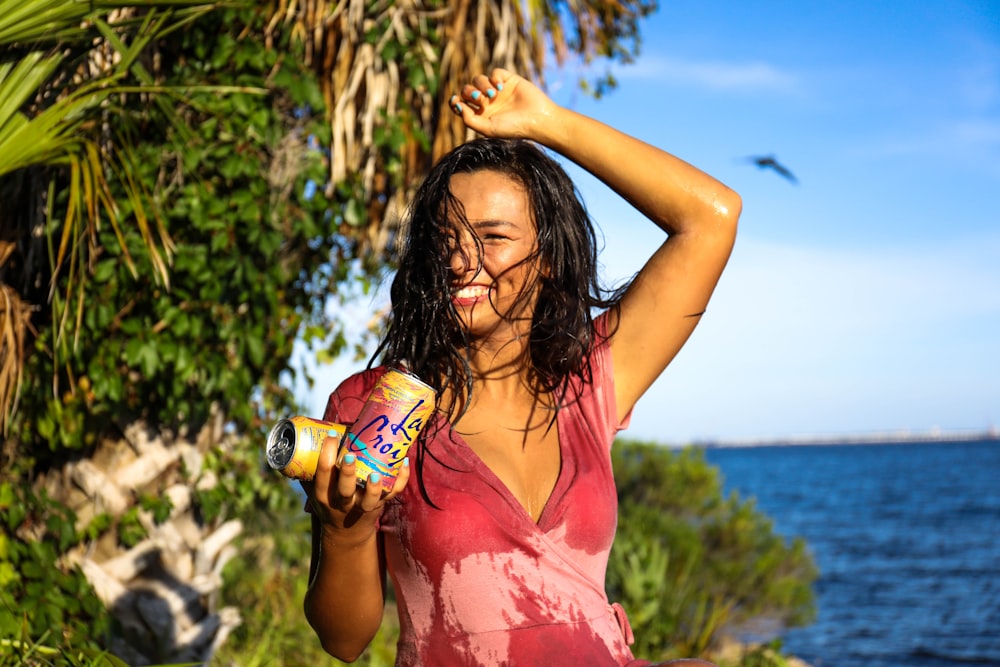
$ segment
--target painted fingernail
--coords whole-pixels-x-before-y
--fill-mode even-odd
[[[352,464],[356,461],[356,456],[353,454],[346,454],[343,458],[342,462],[344,463],[342,464]]]
[[[496,85],[495,86],[498,91],[502,91],[503,89],[503,84],[501,83],[496,83]]]
[[[492,88],[488,90],[487,89],[486,93],[488,97],[492,99],[496,96],[496,91]]]
[[[408,468],[410,464],[408,458],[404,458],[403,463],[403,467],[404,467]]]
[[[454,108],[455,112],[461,114],[462,112],[462,105],[457,103],[454,106]]]
[[[478,100],[481,95],[480,91],[476,90],[471,93],[471,96],[474,101]]]
[[[382,477],[380,473],[375,472],[370,475],[369,481],[373,484],[377,484],[381,482]]]

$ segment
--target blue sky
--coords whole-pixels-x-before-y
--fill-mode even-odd
[[[627,437],[678,444],[699,440],[860,434],[869,432],[986,429],[1000,422],[1000,3],[983,1],[803,2],[662,0],[659,12],[643,24],[643,48],[635,64],[615,68],[620,87],[597,102],[574,92],[575,67],[549,73],[549,93],[559,102],[612,124],[699,166],[740,192],[745,204],[736,249],[702,323],[684,350],[637,406]],[[604,273],[610,282],[631,276],[661,240],[656,228],[587,174],[569,168],[605,238]],[[352,367],[343,361],[319,371],[320,384],[305,401],[318,416],[328,392]],[[749,155],[773,154],[799,178],[797,185],[745,161]],[[360,317],[374,305],[364,301],[343,314]]]

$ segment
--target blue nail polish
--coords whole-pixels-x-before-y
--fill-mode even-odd
[[[492,88],[487,91],[487,93],[488,97],[492,99],[496,96],[496,91]]]
[[[410,464],[408,458],[404,458],[403,463],[403,467],[408,468]]]
[[[356,456],[353,454],[346,454],[343,458],[342,462],[344,463],[342,464],[352,464],[356,461]]]
[[[454,108],[456,113],[462,113],[462,105],[460,104],[455,104]]]
[[[496,88],[498,91],[502,91],[503,89],[503,84],[501,83],[497,83],[496,86]]]
[[[369,481],[373,484],[377,484],[381,482],[382,477],[380,473],[375,472],[370,475]]]
[[[471,96],[474,101],[479,99],[481,95],[480,91],[476,90],[471,93]]]

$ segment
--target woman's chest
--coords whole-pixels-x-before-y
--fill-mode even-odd
[[[411,467],[414,473],[403,494],[389,505],[383,519],[383,527],[389,539],[411,565],[419,564],[419,570],[429,573],[455,567],[476,554],[522,553],[541,562],[568,558],[584,564],[596,574],[603,571],[617,525],[617,499],[607,446],[596,442],[567,441],[563,443],[564,454],[544,510],[539,517],[532,517],[511,490],[460,437],[448,440],[436,439],[417,448]]]
[[[559,429],[555,419],[522,422],[481,419],[477,414],[471,419],[462,421],[456,429],[470,450],[487,470],[494,476],[533,520],[538,521],[556,486],[562,465]]]

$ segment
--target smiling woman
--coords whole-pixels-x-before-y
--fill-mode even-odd
[[[356,420],[370,388],[389,367],[404,366],[437,390],[439,410],[407,455],[413,470],[405,465],[390,493],[381,495],[374,484],[356,488],[354,463],[334,466],[335,440],[323,448],[314,483],[306,486],[313,518],[313,556],[306,613],[327,651],[349,661],[363,652],[381,623],[386,574],[391,575],[399,602],[400,628],[397,664],[493,665],[498,664],[649,665],[631,654],[632,635],[624,609],[608,600],[603,584],[618,513],[609,449],[616,433],[627,425],[632,406],[675,355],[695,327],[731,252],[741,199],[716,180],[667,153],[552,103],[535,85],[501,68],[475,78],[450,103],[468,127],[486,136],[456,148],[436,165],[411,202],[399,269],[391,287],[391,322],[377,354],[382,364],[346,379],[330,396],[325,419],[346,425]],[[558,152],[597,175],[666,233],[663,244],[628,287],[610,294],[598,284],[595,230],[568,174],[534,142]]]
[[[485,170],[469,174],[455,174],[450,181],[450,192],[461,205],[465,219],[452,222],[458,241],[451,253],[450,266],[452,273],[452,302],[470,335],[477,338],[487,334],[497,334],[496,327],[503,323],[517,324],[510,336],[526,336],[530,329],[530,317],[537,295],[538,260],[536,228],[524,186],[500,172]]]

